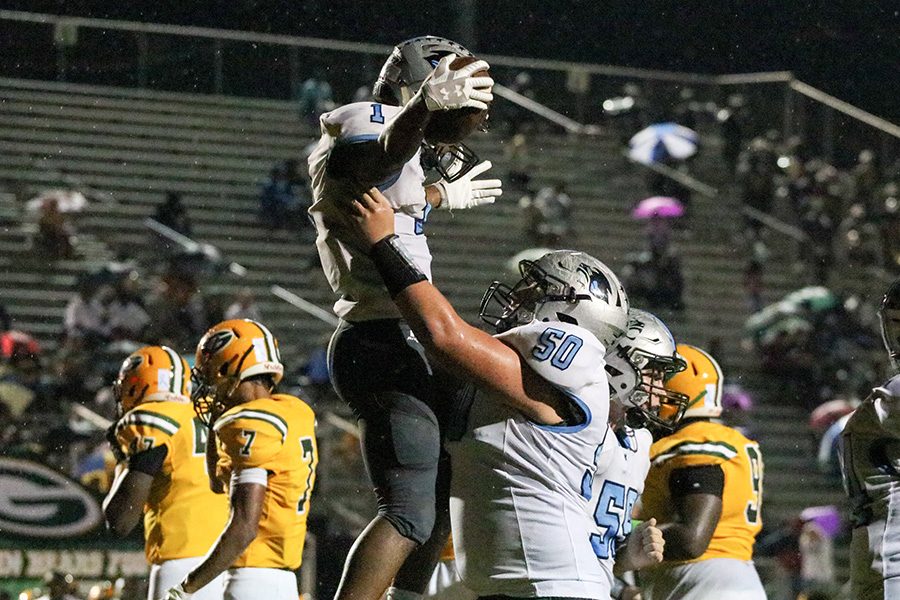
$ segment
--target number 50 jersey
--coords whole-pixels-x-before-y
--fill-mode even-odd
[[[708,421],[696,421],[657,441],[651,448],[651,464],[642,498],[640,516],[643,520],[655,517],[660,524],[675,520],[675,508],[672,502],[669,485],[670,474],[677,469],[719,464],[724,474],[721,516],[705,553],[692,562],[718,558],[729,558],[744,561],[751,560],[755,538],[763,526],[761,517],[763,464],[758,444],[731,427]]]
[[[581,416],[578,423],[549,426],[537,424],[484,391],[478,389],[472,401],[465,434],[447,444],[452,464],[450,509],[453,540],[458,570],[465,586],[482,596],[492,595],[594,598],[609,597],[608,581],[591,548],[589,536],[592,526],[588,503],[582,492],[583,473],[594,470],[596,450],[606,436],[609,405],[609,387],[604,367],[605,348],[593,334],[583,328],[565,323],[536,321],[495,336],[520,354],[521,362],[568,397]]]
[[[299,398],[284,394],[275,394],[270,398],[261,398],[235,406],[223,413],[213,425],[217,438],[219,457],[216,475],[228,485],[231,476],[245,469],[257,468],[265,470],[268,474],[264,508],[260,517],[258,535],[231,567],[271,568],[295,570],[300,566],[307,525],[306,524],[318,457],[315,435],[315,417],[311,408]]]

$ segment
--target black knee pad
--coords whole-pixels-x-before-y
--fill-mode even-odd
[[[430,537],[436,518],[436,486],[441,455],[440,432],[437,419],[427,404],[409,395],[398,392],[381,392],[374,403],[379,409],[375,413],[363,416],[363,446],[367,469],[374,485],[378,503],[378,513],[390,522],[403,536],[421,544]]]

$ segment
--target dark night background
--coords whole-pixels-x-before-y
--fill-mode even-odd
[[[896,122],[900,114],[896,99],[900,86],[900,1],[786,1],[734,0],[726,2],[695,1],[589,2],[574,0],[437,0],[364,2],[347,0],[200,2],[104,2],[77,0],[0,2],[3,8],[62,14],[248,30],[390,44],[423,33],[460,37],[456,15],[460,4],[468,3],[475,9],[475,47],[483,53],[545,58],[702,73],[726,73],[793,70],[798,78],[844,100]]]

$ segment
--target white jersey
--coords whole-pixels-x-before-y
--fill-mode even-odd
[[[589,535],[592,547],[606,575],[610,586],[614,583],[613,567],[616,555],[616,544],[624,540],[632,528],[632,510],[644,489],[644,484],[650,465],[650,449],[653,443],[652,434],[646,429],[634,429],[624,426],[615,431],[611,427],[599,452],[596,471],[591,478],[586,474],[583,484],[583,492],[590,501],[590,512],[595,526]]]
[[[459,440],[450,440],[447,445],[452,461],[450,512],[457,568],[465,585],[480,596],[502,594],[516,597],[555,596],[589,598],[609,598],[609,583],[592,549],[589,537],[593,524],[582,488],[585,473],[594,473],[596,453],[608,430],[609,386],[604,368],[605,348],[590,331],[565,323],[536,321],[496,336],[519,353],[528,367],[570,397],[584,415],[584,422],[573,426],[546,426],[536,424],[482,391],[477,392],[469,410],[466,431]]]
[[[881,387],[875,388],[849,419],[842,434],[841,461],[845,487],[850,499],[852,520],[854,527],[851,549],[851,582],[855,598],[886,598],[883,592],[890,588],[900,598],[900,374]]]
[[[321,138],[308,160],[314,202],[309,210],[317,230],[316,243],[324,272],[332,288],[340,297],[333,307],[337,316],[352,321],[400,317],[399,312],[389,296],[365,248],[355,241],[356,236],[348,230],[350,223],[348,217],[355,192],[350,182],[333,178],[327,172],[327,163],[332,149],[339,145],[375,141],[389,121],[400,111],[400,107],[364,102],[346,105],[321,116]],[[424,175],[418,152],[399,171],[377,186],[395,209],[395,230],[418,269],[431,280],[431,256],[424,233],[424,222],[428,212],[424,188]]]

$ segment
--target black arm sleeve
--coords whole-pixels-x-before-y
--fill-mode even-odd
[[[139,472],[154,476],[161,470],[168,451],[167,446],[158,446],[151,449],[134,454],[129,459],[129,469]]]
[[[724,473],[719,465],[705,465],[694,467],[689,467],[673,470],[669,478],[669,487],[673,497],[681,497],[691,494],[701,493],[714,495],[721,498],[724,486]]]

